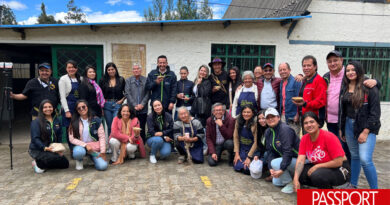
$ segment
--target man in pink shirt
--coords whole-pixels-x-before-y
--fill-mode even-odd
[[[349,162],[350,162],[350,153],[345,139],[341,139],[339,133],[340,129],[339,128],[339,107],[340,103],[339,100],[340,95],[340,91],[343,85],[344,72],[343,59],[342,55],[338,50],[334,50],[329,52],[326,58],[329,72],[325,73],[323,77],[326,82],[328,86],[327,91],[327,98],[326,115],[327,129],[334,134],[339,138],[345,153]],[[368,79],[363,83],[368,87],[373,87],[377,85],[377,81],[373,79]]]

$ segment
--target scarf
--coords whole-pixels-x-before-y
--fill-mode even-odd
[[[132,130],[130,126],[131,126],[130,120],[131,122],[130,118],[127,123],[123,120],[121,120],[122,122],[122,130],[121,130],[123,134],[130,136],[131,136],[131,130]]]
[[[97,83],[96,85],[96,82],[94,80],[88,79],[91,84],[92,84],[96,91],[96,93],[97,103],[101,106],[99,107],[103,108],[106,101],[105,100],[101,89]]]
[[[158,115],[160,116],[157,116],[157,121],[159,124],[160,131],[164,131],[163,130],[164,119],[162,115]]]

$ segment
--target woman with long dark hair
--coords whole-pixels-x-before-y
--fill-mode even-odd
[[[249,174],[249,166],[254,156],[254,154],[257,148],[257,123],[256,112],[255,108],[251,105],[246,105],[242,108],[241,112],[236,121],[233,137],[234,143],[234,150],[235,154],[234,161],[234,170],[237,171],[242,172],[245,174]]]
[[[113,151],[110,163],[118,164],[122,164],[127,152],[128,159],[135,159],[135,152],[139,149],[140,154],[143,159],[145,156],[144,142],[140,136],[140,123],[135,115],[135,111],[127,104],[123,104],[120,108],[117,115],[114,119],[112,125],[112,134],[111,132],[109,143]]]
[[[229,112],[231,112],[232,107],[236,91],[239,86],[242,85],[242,81],[239,68],[236,66],[234,66],[229,69],[228,85],[229,85],[228,89],[229,99]]]
[[[66,72],[68,73],[62,76],[59,81],[59,90],[60,98],[62,109],[62,126],[68,130],[73,113],[75,110],[76,101],[80,98],[78,89],[81,82],[81,78],[77,71],[78,69],[77,64],[78,63],[72,60],[68,60],[66,63]],[[72,152],[74,146],[70,143],[68,134],[66,134],[69,147],[71,152]]]
[[[146,143],[150,147],[151,151],[150,156],[150,162],[154,164],[157,162],[156,157],[157,152],[161,153],[160,154],[160,158],[165,158],[169,156],[171,152],[171,143],[173,143],[173,120],[171,114],[165,112],[162,103],[158,100],[154,100],[152,103],[152,113],[148,114],[147,121],[148,130]]]
[[[104,117],[106,121],[107,126],[108,136],[110,136],[111,132],[111,127],[114,117],[118,116],[118,111],[122,104],[125,98],[124,94],[125,86],[125,79],[119,75],[117,67],[114,63],[110,62],[106,64],[104,74],[99,84],[103,92],[106,101],[103,109],[104,113]]]
[[[83,100],[78,100],[76,103],[76,109],[77,111],[73,113],[71,124],[68,131],[69,135],[70,142],[74,145],[73,157],[76,161],[76,170],[83,170],[83,158],[87,155],[91,158],[94,163],[97,170],[102,171],[106,170],[108,165],[106,161],[106,153],[105,155],[106,148],[105,135],[104,130],[101,119],[93,115],[88,106],[87,101]]]
[[[89,65],[87,65],[85,71],[82,82],[79,87],[80,99],[82,99],[87,100],[90,111],[96,116],[100,118],[102,117],[102,108],[104,107],[105,99],[103,95],[102,89],[100,87],[96,82],[96,70],[93,66]]]
[[[48,169],[65,169],[69,167],[69,163],[67,159],[63,154],[63,152],[57,152],[49,145],[52,143],[62,143],[62,129],[59,120],[55,116],[54,108],[53,103],[49,100],[43,100],[40,104],[39,108],[38,117],[31,122],[31,142],[29,148],[29,154],[34,160],[32,164],[35,172],[38,173],[42,173]]]
[[[377,87],[369,88],[363,85],[364,79],[364,71],[360,62],[353,61],[347,64],[345,71],[345,75],[343,81],[344,85],[342,87],[340,99],[341,104],[340,109],[341,116],[340,125],[342,139],[346,140],[351,154],[351,185],[356,188],[358,183],[361,167],[363,167],[364,172],[371,189],[377,189],[378,187],[376,167],[373,162],[372,158],[376,142],[376,136],[378,133],[381,125],[380,120],[381,111],[380,106],[379,91]]]

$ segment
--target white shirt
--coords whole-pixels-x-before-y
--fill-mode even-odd
[[[83,124],[83,130],[82,137],[82,141],[86,143],[90,142],[94,142],[93,141],[90,135],[89,130],[89,123],[88,119],[85,120],[81,118],[81,120]]]

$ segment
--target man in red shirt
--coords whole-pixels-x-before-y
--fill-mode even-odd
[[[306,112],[311,111],[317,115],[320,119],[321,123],[320,124],[322,128],[325,116],[326,95],[326,91],[327,87],[325,80],[317,73],[317,61],[314,56],[308,55],[303,58],[302,63],[302,67],[304,75],[304,80],[299,93],[299,97],[303,97],[303,101],[293,101],[294,104],[298,106],[298,112],[296,116],[295,115],[295,120],[299,120],[299,116],[303,116]]]

